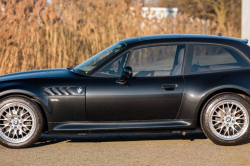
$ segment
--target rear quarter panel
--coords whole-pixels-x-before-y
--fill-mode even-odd
[[[203,102],[210,97],[211,94],[215,94],[217,92],[231,90],[237,90],[247,94],[250,95],[250,69],[238,69],[240,70],[225,71],[221,72],[209,73],[196,74],[190,75],[186,75],[184,76],[185,82],[185,87],[182,104],[179,112],[177,116],[177,119],[186,119],[199,120],[198,113],[200,109]]]

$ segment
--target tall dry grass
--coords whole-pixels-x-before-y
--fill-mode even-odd
[[[5,3],[4,10],[0,14],[0,74],[4,74],[21,71],[37,69],[66,67],[80,63],[110,45],[122,39],[137,36],[156,34],[185,33],[218,34],[216,22],[205,22],[197,18],[191,19],[184,14],[180,14],[175,18],[170,17],[159,20],[155,19],[149,20],[141,16],[141,6],[137,3],[128,5],[125,0],[114,1],[102,0],[53,0],[52,5],[46,5],[46,0],[39,0],[34,2],[33,0],[21,0],[17,1],[5,0],[0,1],[0,10]],[[240,37],[239,31],[234,31],[231,29],[226,29],[222,35]],[[129,9],[132,6],[134,10]]]

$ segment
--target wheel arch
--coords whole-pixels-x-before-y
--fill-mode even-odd
[[[244,98],[250,103],[250,96],[247,92],[242,89],[236,88],[223,88],[225,89],[220,89],[210,93],[204,98],[199,107],[197,115],[197,128],[200,128],[201,127],[200,118],[202,112],[205,107],[208,103],[210,101],[217,96],[223,94],[232,93],[242,96]]]
[[[42,105],[34,96],[29,93],[28,95],[28,93],[18,92],[13,92],[11,93],[5,93],[1,95],[0,96],[0,102],[8,98],[13,97],[22,97],[27,99],[33,101],[38,108],[41,112],[44,120],[44,126],[43,130],[46,131],[48,131],[48,122],[47,117],[45,112],[45,108]]]

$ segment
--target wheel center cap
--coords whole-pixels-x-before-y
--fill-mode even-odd
[[[232,121],[231,120],[231,118],[227,117],[226,120],[228,122]]]
[[[18,120],[14,120],[14,124],[17,125],[18,125]]]

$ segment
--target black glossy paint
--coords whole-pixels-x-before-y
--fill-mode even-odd
[[[185,129],[195,130],[199,119],[199,112],[206,101],[213,96],[222,92],[236,92],[250,96],[250,68],[238,69],[220,72],[196,74],[189,74],[187,62],[184,74],[179,76],[126,78],[126,84],[119,84],[116,82],[119,77],[112,77],[108,78],[100,77],[95,77],[95,73],[118,56],[138,46],[145,45],[170,43],[182,43],[187,45],[186,51],[185,62],[191,57],[192,51],[188,46],[193,43],[210,43],[226,45],[240,51],[246,58],[250,59],[250,47],[245,44],[243,40],[233,38],[207,35],[188,35],[176,34],[174,35],[157,35],[138,37],[127,39],[120,41],[127,44],[126,48],[109,59],[104,63],[96,68],[87,75],[81,75],[67,69],[57,69],[39,70],[16,73],[0,76],[0,98],[3,99],[11,95],[22,95],[34,100],[41,106],[48,124],[48,131],[57,132],[55,131],[66,132],[106,131],[115,130],[117,131],[142,130],[162,129],[167,130],[178,130]],[[70,91],[68,96],[65,92],[59,93],[61,87]],[[80,86],[83,91],[80,95],[76,92]],[[45,91],[46,88],[53,93]]]
[[[86,107],[88,119],[90,121],[120,121],[143,120],[167,120],[174,119],[177,115],[181,102],[184,88],[184,83],[183,76],[173,76],[169,77],[148,77],[140,78],[142,77],[130,78],[126,79],[127,83],[123,85],[116,83],[117,78],[104,78],[92,77],[88,79],[86,91],[86,101],[87,105]],[[178,84],[179,87],[174,90],[166,90],[161,87],[164,84]]]

